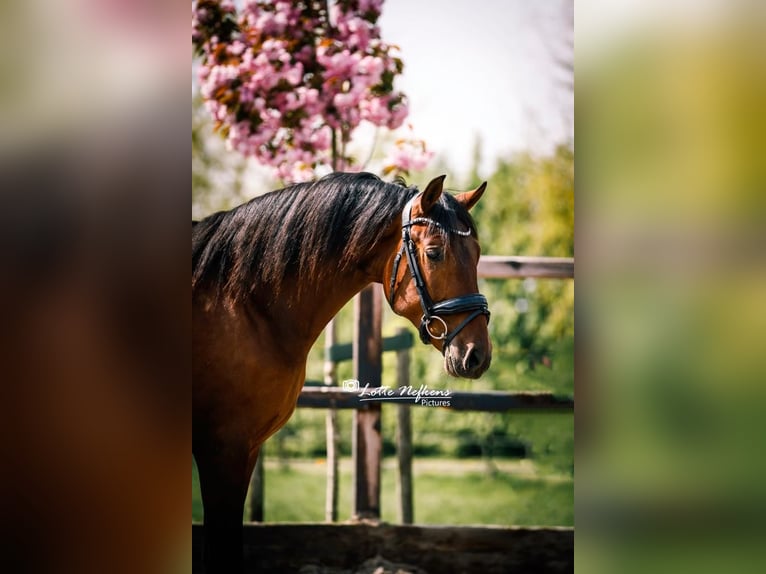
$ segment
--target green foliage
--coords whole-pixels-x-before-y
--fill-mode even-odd
[[[574,155],[570,148],[560,145],[552,156],[538,159],[525,153],[510,161],[502,161],[489,181],[488,191],[475,209],[484,253],[490,254],[571,257],[574,253]],[[549,367],[556,361],[570,361],[563,355],[574,333],[574,285],[571,280],[484,280],[482,287],[490,302],[493,318],[490,330],[496,351],[493,360],[496,371],[532,372],[541,367]]]
[[[568,146],[562,145],[549,157],[538,158],[529,154],[521,154],[510,160],[500,161],[496,170],[489,180],[488,191],[474,209],[474,215],[482,228],[481,239],[486,253],[535,255],[566,257],[574,256],[574,153]]]

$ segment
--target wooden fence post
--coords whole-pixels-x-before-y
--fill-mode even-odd
[[[366,518],[378,519],[380,515],[380,474],[382,449],[381,426],[381,403],[376,401],[370,401],[365,408],[354,412],[352,437],[353,445],[354,492],[352,515],[355,519]],[[353,342],[354,375],[361,386],[379,387],[381,383],[382,363],[382,342],[381,333],[382,311],[382,297],[379,285],[373,284],[362,290],[355,300],[355,328]]]
[[[400,521],[404,524],[412,524],[414,520],[413,501],[412,454],[411,408],[409,404],[397,404],[397,452],[399,473],[398,478],[398,484],[400,507]],[[397,351],[397,381],[399,386],[408,386],[410,382],[409,374],[410,368],[410,347]],[[400,328],[397,333],[407,332],[407,328]]]
[[[264,518],[264,461],[263,450],[261,450],[251,477],[250,488],[250,520],[256,522],[263,522]]]
[[[331,408],[327,410],[326,417],[327,482],[326,489],[325,522],[336,522],[338,518],[339,468],[339,446],[338,409]],[[336,365],[331,356],[331,350],[336,341],[336,321],[334,317],[325,329],[325,345],[324,384],[330,386],[336,386]]]

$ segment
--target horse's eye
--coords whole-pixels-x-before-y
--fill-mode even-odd
[[[434,261],[441,261],[443,258],[443,250],[438,248],[431,248],[426,250],[426,255],[429,260]]]

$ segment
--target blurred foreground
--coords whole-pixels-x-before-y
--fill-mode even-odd
[[[577,109],[578,159],[577,270],[578,275],[577,452],[578,568],[584,572],[764,572],[766,553],[763,548],[766,465],[762,445],[766,380],[766,136],[766,66],[764,4],[752,2],[649,3],[626,10],[619,25],[599,29],[593,3],[578,4]],[[580,43],[580,28],[592,31]]]
[[[3,570],[7,572],[148,573],[176,570],[187,561],[190,542],[186,485],[190,428],[188,256],[188,11],[172,13],[164,3],[53,2],[4,3],[0,11],[0,210],[0,365],[2,470],[0,508]]]

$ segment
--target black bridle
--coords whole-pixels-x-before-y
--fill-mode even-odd
[[[412,277],[415,284],[423,311],[419,332],[422,343],[430,344],[430,339],[443,340],[442,353],[444,353],[452,339],[469,323],[478,316],[483,315],[489,320],[490,314],[486,297],[479,293],[474,293],[460,296],[434,303],[428,293],[422,272],[418,263],[415,245],[411,238],[410,229],[413,225],[422,224],[430,224],[444,229],[440,224],[428,218],[422,217],[411,219],[412,207],[416,198],[422,194],[416,194],[405,206],[402,213],[402,245],[395,258],[391,276],[389,302],[393,309],[399,267],[403,253],[406,255]],[[471,313],[450,333],[447,324],[439,315]],[[443,334],[434,334],[429,327],[433,321],[438,321],[443,327]],[[451,229],[446,232],[465,237],[470,236],[471,232]]]

